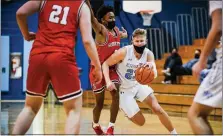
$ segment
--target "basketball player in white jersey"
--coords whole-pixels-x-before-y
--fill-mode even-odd
[[[158,103],[153,93],[153,90],[147,85],[142,85],[138,83],[135,79],[135,71],[140,65],[152,67],[156,77],[157,73],[156,67],[154,61],[154,55],[150,50],[146,48],[147,40],[146,34],[146,30],[142,29],[136,29],[133,33],[132,45],[126,46],[118,50],[109,57],[103,64],[103,71],[108,91],[109,90],[116,89],[114,83],[110,80],[109,75],[109,66],[117,64],[117,72],[121,81],[120,90],[120,108],[132,122],[140,126],[143,126],[145,122],[145,119],[138,106],[136,100],[144,103],[150,107],[153,112],[158,116],[161,122],[168,130],[172,134],[177,134],[177,133],[172,124],[167,114]]]
[[[217,59],[215,63],[213,65],[211,70],[200,86],[197,92],[192,105],[189,110],[188,114],[188,118],[194,134],[213,134],[213,131],[209,123],[207,118],[211,111],[215,108],[222,108],[222,43],[220,43],[220,46],[216,48],[217,55]],[[193,72],[195,75],[199,75],[202,69],[206,67],[208,57],[212,51],[216,46],[217,45],[219,45],[219,41],[223,39],[219,38],[222,36],[222,1],[210,1],[209,4],[209,8],[212,21],[212,23],[210,31],[207,38],[199,60],[193,67]]]

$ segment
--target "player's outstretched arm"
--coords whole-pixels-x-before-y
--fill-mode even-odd
[[[210,31],[207,38],[203,49],[201,55],[199,59],[199,61],[205,61],[203,62],[207,63],[207,59],[210,54],[216,46],[216,45],[220,44],[218,43],[220,40],[221,35],[222,37],[222,9],[218,9],[214,11],[211,16],[212,18],[212,23]]]
[[[100,23],[98,21],[94,15],[94,13],[91,6],[90,1],[91,0],[86,0],[86,4],[87,4],[90,10],[91,16],[91,20],[92,26],[96,34],[106,35],[106,30],[104,26]]]
[[[17,10],[16,15],[16,17],[17,23],[23,36],[25,39],[25,40],[29,41],[35,39],[35,34],[31,32],[29,32],[28,28],[27,17],[39,11],[41,6],[41,1],[29,1],[27,2]]]
[[[199,76],[201,71],[202,70],[206,67],[207,63],[207,61],[208,57],[213,50],[221,39],[220,38],[222,35],[222,9],[218,9],[213,12],[212,13],[211,18],[212,16],[212,23],[211,28],[210,30],[207,38],[203,49],[198,62],[194,65],[192,69],[193,73],[193,75]]]
[[[95,77],[97,81],[94,82],[99,83],[100,83],[102,78],[101,66],[100,63],[99,59],[98,54],[95,43],[92,36],[92,28],[90,18],[90,12],[89,7],[85,4],[84,3],[81,9],[80,18],[80,22],[79,24],[82,37],[82,40],[86,51],[89,57],[92,62],[92,63],[95,67],[95,72],[94,70]]]
[[[125,27],[121,27],[122,30],[120,32],[120,37],[123,39],[128,37],[127,31],[123,28]]]
[[[148,54],[147,59],[147,65],[151,65],[153,69],[154,73],[154,76],[156,79],[157,75],[157,71],[155,62],[154,55],[152,51],[151,50]]]
[[[107,84],[109,84],[111,81],[109,75],[109,66],[112,66],[120,62],[125,58],[127,50],[125,49],[127,48],[122,48],[116,51],[103,63],[102,68],[102,69],[106,83]]]

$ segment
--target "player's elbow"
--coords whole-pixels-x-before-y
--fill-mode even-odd
[[[217,36],[221,36],[222,34],[222,26],[219,24],[214,24],[212,28],[212,30],[215,34]]]
[[[25,12],[26,11],[21,8],[17,10],[16,15],[17,17],[22,16],[26,16],[28,14]]]
[[[93,44],[94,44],[90,38],[89,39],[87,38],[82,40],[84,41],[83,42],[84,46],[93,46]]]
[[[108,65],[106,61],[102,64],[102,69],[104,69],[108,67]]]
[[[222,34],[222,27],[218,27],[216,31],[218,32],[216,32],[218,36],[221,36]]]

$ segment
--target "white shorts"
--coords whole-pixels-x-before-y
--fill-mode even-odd
[[[218,9],[222,9],[222,1],[209,1],[209,14],[211,17],[212,12]]]
[[[152,87],[151,89],[148,85],[140,85],[140,84],[130,88],[121,88],[120,86],[120,101],[119,106],[121,110],[125,113],[128,118],[132,118],[134,115],[140,111],[139,107],[136,101],[137,100],[141,102],[143,102],[147,96],[148,96],[153,93]]]
[[[218,58],[214,64],[213,64],[212,68],[209,73],[200,86],[198,90],[194,99],[194,101],[200,104],[201,104],[216,108],[221,108],[222,106],[222,58]]]

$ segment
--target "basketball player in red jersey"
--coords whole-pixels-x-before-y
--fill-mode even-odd
[[[28,41],[35,40],[30,54],[27,81],[27,87],[25,107],[19,115],[17,119],[12,134],[25,134],[31,125],[33,120],[40,108],[43,102],[43,98],[46,97],[46,90],[50,81],[55,89],[55,92],[59,100],[63,103],[67,117],[65,129],[65,134],[78,134],[80,127],[80,120],[82,105],[82,90],[80,85],[80,81],[78,77],[78,70],[74,54],[74,47],[76,43],[75,38],[77,35],[77,29],[80,27],[82,37],[85,49],[95,68],[93,72],[94,78],[96,83],[100,83],[102,76],[101,67],[92,34],[91,20],[89,7],[82,1],[53,1],[47,0],[43,1],[29,1],[22,6],[17,12],[16,15],[18,24],[24,38]],[[28,31],[27,17],[35,12],[39,12],[39,21],[37,34]]]
[[[122,27],[123,31],[119,31],[117,27],[115,27],[115,17],[113,8],[109,6],[102,6],[97,12],[97,19],[95,18],[89,1],[87,1],[88,5],[89,6],[91,10],[92,24],[94,30],[96,34],[95,39],[97,45],[97,49],[99,54],[99,57],[101,64],[108,58],[117,50],[120,48],[120,38],[126,38],[127,34],[126,30]],[[96,100],[96,104],[93,110],[93,122],[92,126],[96,134],[100,135],[104,133],[101,128],[98,122],[100,117],[101,111],[103,107],[104,101],[104,94],[105,86],[106,84],[104,78],[100,84],[98,84],[94,82],[94,78],[92,75],[92,71],[94,70],[94,66],[91,66],[90,74],[89,74],[92,87]],[[110,121],[106,134],[108,134],[112,135],[114,130],[114,123],[115,123],[119,108],[119,95],[118,91],[119,87],[119,78],[116,72],[116,70],[115,66],[111,66],[113,67],[110,67],[110,77],[113,82],[116,86],[116,90],[113,90],[110,92],[112,96],[112,102],[110,110]]]

